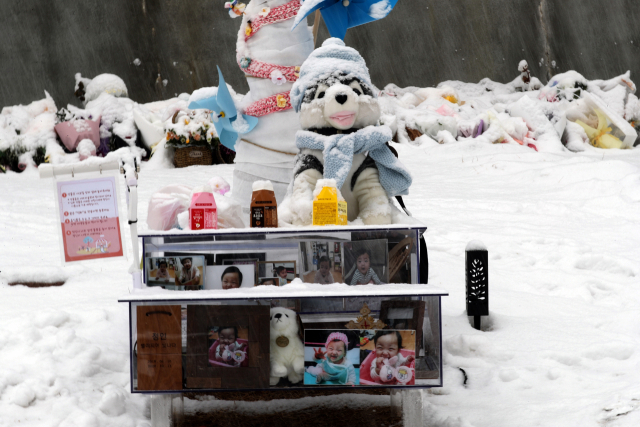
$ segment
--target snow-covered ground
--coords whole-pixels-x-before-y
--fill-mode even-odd
[[[434,426],[640,426],[640,164],[640,149],[539,152],[517,144],[493,144],[471,139],[441,145],[429,140],[420,146],[399,145],[400,158],[414,174],[415,181],[406,202],[411,212],[428,226],[430,283],[451,293],[443,299],[444,386],[425,393],[425,405]],[[115,301],[131,289],[130,261],[93,262],[61,268],[52,180],[39,178],[36,169],[28,168],[25,172],[0,175],[2,193],[0,263],[0,426],[149,426],[148,397],[129,394],[128,318],[126,306]],[[464,309],[464,248],[471,239],[481,239],[489,249],[490,313],[483,332],[471,328]],[[232,165],[151,170],[144,165],[140,174],[140,218],[144,221],[150,195],[167,184],[197,185],[217,175],[231,181]],[[38,289],[7,285],[11,277],[27,277],[47,272],[68,279],[64,286]],[[466,387],[460,367],[468,376]]]

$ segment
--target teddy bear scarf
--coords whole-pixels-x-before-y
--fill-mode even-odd
[[[412,182],[412,178],[408,170],[398,160],[393,154],[386,143],[392,139],[392,132],[389,126],[369,126],[352,133],[327,136],[308,131],[298,131],[296,135],[296,144],[299,149],[304,148],[322,150],[324,157],[324,178],[331,178],[336,180],[337,188],[341,188],[345,181],[351,169],[354,155],[367,152],[375,162],[379,172],[380,182],[389,197],[408,194],[408,189]]]

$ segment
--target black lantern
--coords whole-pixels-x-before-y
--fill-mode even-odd
[[[488,269],[488,251],[480,241],[472,241],[467,245],[466,254],[466,298],[467,316],[474,316],[474,327],[480,330],[480,316],[489,316]]]

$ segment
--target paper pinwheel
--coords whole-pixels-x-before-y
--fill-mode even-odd
[[[232,97],[229,91],[219,67],[218,66],[219,80],[219,84],[217,94],[211,97],[191,102],[188,107],[191,109],[207,109],[213,111],[212,118],[221,143],[226,147],[235,151],[235,145],[239,134],[244,134],[249,132],[258,124],[258,118],[241,114],[238,114]]]
[[[293,29],[311,13],[319,9],[322,15],[331,36],[344,39],[347,29],[381,19],[387,16],[396,4],[398,0],[305,0],[300,9],[294,22]]]

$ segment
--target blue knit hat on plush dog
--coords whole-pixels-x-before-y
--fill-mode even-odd
[[[327,78],[333,74],[338,73],[342,73],[357,78],[371,89],[373,88],[370,78],[369,71],[363,58],[355,49],[345,46],[344,42],[337,38],[330,38],[325,41],[321,47],[313,51],[301,66],[299,79],[294,84],[290,93],[291,106],[299,113],[302,102],[307,91],[319,81]]]

